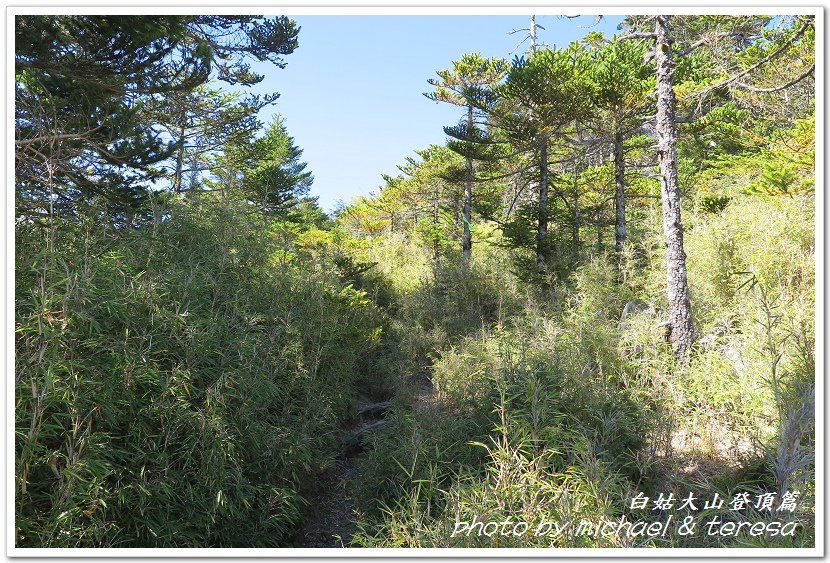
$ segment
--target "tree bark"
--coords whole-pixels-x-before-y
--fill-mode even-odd
[[[462,213],[464,220],[462,242],[462,260],[465,265],[469,264],[471,256],[472,243],[471,230],[471,213],[472,191],[472,158],[467,155],[465,166],[465,192]],[[468,105],[467,126],[470,131],[473,126],[473,109],[472,105]]]
[[[439,243],[437,232],[439,220],[439,185],[436,181],[434,188],[433,201],[433,261],[434,275],[437,279],[440,264]]]
[[[625,171],[622,124],[618,122],[616,126],[613,149],[615,172],[615,250],[619,260],[627,235],[625,207]]]
[[[683,241],[683,228],[681,219],[680,194],[677,167],[675,101],[673,88],[674,66],[670,27],[666,16],[657,16],[655,30],[656,37],[655,46],[656,75],[658,91],[656,123],[657,147],[660,175],[663,225],[666,249],[667,279],[667,290],[669,309],[670,340],[675,358],[687,359],[694,337]]]
[[[572,239],[574,246],[574,252],[578,257],[580,242],[580,229],[581,217],[580,204],[578,180],[578,167],[575,162],[573,171],[574,177],[573,176],[574,196],[574,221],[572,233]]]
[[[183,176],[183,162],[184,158],[185,128],[182,124],[180,131],[180,138],[181,144],[178,148],[176,158],[176,167],[174,175],[173,189],[174,193],[181,193],[181,188]],[[182,117],[184,123],[184,114]]]
[[[548,222],[548,166],[547,159],[548,155],[547,144],[547,139],[544,139],[540,149],[540,155],[539,159],[540,169],[539,196],[538,218],[537,241],[537,269],[541,271],[545,269],[547,260],[547,252],[546,245]]]
[[[529,57],[535,56],[537,47],[536,40],[536,28],[535,15],[530,15],[530,21],[529,30],[530,44]]]

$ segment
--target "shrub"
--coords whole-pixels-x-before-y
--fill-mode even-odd
[[[144,228],[103,233],[62,230],[56,233],[60,246],[46,252],[23,240],[18,257],[16,317],[16,545],[21,546],[182,547],[280,545],[292,534],[314,474],[331,463],[337,447],[335,433],[353,398],[357,363],[372,350],[379,333],[379,317],[364,293],[320,272],[302,273],[279,263],[274,243],[261,235],[258,223],[239,207],[205,203],[188,207],[173,205],[170,218]]]

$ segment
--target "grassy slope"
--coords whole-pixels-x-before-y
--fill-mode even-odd
[[[420,286],[403,288],[399,296],[410,354],[431,355],[430,372],[435,388],[431,406],[425,409],[421,398],[400,404],[394,427],[379,437],[360,484],[365,519],[355,544],[377,546],[562,546],[577,547],[645,545],[644,539],[452,535],[455,520],[521,521],[637,518],[625,500],[641,491],[653,496],[670,490],[683,499],[691,491],[706,500],[716,491],[729,500],[735,492],[801,491],[798,517],[804,525],[796,537],[656,538],[651,545],[705,546],[726,545],[812,545],[812,384],[813,378],[814,258],[813,197],[737,195],[722,211],[689,210],[686,217],[689,272],[697,326],[701,337],[690,366],[675,366],[659,325],[664,275],[657,209],[647,214],[641,238],[631,247],[618,285],[608,255],[593,256],[573,274],[561,299],[541,301],[509,275],[509,259],[500,249],[479,244],[469,284],[455,273],[434,287],[425,265]],[[657,314],[643,313],[618,326],[622,306],[629,299],[640,298],[655,306]],[[748,512],[747,520],[775,519],[775,515]],[[395,259],[383,266],[394,278]],[[405,247],[405,242],[390,240],[385,244]],[[408,251],[384,252],[393,258]]]

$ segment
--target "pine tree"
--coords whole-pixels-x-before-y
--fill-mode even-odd
[[[675,355],[682,358],[687,355],[694,339],[694,331],[685,262],[686,256],[683,243],[683,227],[681,218],[680,191],[677,168],[676,129],[674,83],[674,53],[672,47],[673,40],[670,33],[671,28],[667,17],[657,16],[655,20],[655,56],[657,88],[657,116],[656,120],[657,150],[660,172],[663,228],[666,241],[667,291],[669,306],[670,337]]]
[[[462,242],[462,260],[465,264],[469,263],[472,249],[471,212],[473,199],[472,186],[474,178],[473,160],[488,160],[494,158],[488,147],[493,141],[486,131],[479,127],[478,120],[486,117],[486,113],[496,100],[492,90],[503,76],[508,66],[504,60],[495,58],[486,59],[477,54],[464,54],[459,61],[454,61],[452,69],[437,71],[440,80],[431,79],[427,82],[435,88],[434,92],[424,94],[430,99],[464,107],[467,115],[456,127],[445,127],[445,132],[454,139],[447,143],[450,148],[465,158],[465,190],[462,217],[464,223]]]
[[[650,58],[654,61],[657,90],[657,111],[655,129],[660,176],[663,226],[666,247],[667,287],[669,310],[670,339],[674,354],[679,359],[687,358],[695,337],[686,268],[681,215],[681,193],[678,176],[677,157],[677,125],[675,87],[675,69],[679,61],[699,49],[708,50],[713,59],[723,62],[722,69],[731,66],[728,62],[742,59],[739,54],[751,48],[756,40],[762,37],[769,18],[756,16],[676,16],[658,15],[647,17],[632,16],[626,19],[626,25],[632,30],[620,39],[645,39],[651,42]],[[772,46],[770,51],[745,68],[734,70],[725,77],[697,90],[690,96],[697,100],[692,106],[692,114],[717,106],[717,102],[703,103],[707,96],[741,85],[744,79],[784,54],[812,27],[811,18],[800,19]],[[782,88],[799,81],[813,71],[809,65],[802,75],[785,83]]]
[[[536,246],[536,268],[543,272],[548,261],[548,232],[550,167],[549,154],[551,139],[562,132],[575,120],[588,118],[592,111],[593,84],[588,78],[589,60],[583,49],[575,46],[564,49],[546,49],[539,51],[531,59],[516,58],[498,92],[505,99],[497,111],[497,122],[513,145],[524,151],[532,154],[538,168],[538,204]]]
[[[264,217],[273,216],[285,216],[308,192],[313,180],[312,174],[306,170],[307,163],[299,161],[303,151],[295,145],[293,137],[289,136],[284,121],[277,117],[268,127],[262,137],[254,140],[243,149],[242,190],[249,201]]]
[[[414,200],[409,204],[416,210],[420,209],[427,213],[428,221],[415,221],[414,229],[422,239],[432,248],[433,275],[437,278],[442,254],[452,234],[452,225],[446,219],[449,214],[455,214],[455,202],[459,201],[457,186],[463,185],[466,175],[465,161],[460,159],[458,154],[445,146],[431,145],[426,149],[415,152],[421,159],[408,158],[406,165],[398,167],[412,180]]]
[[[645,113],[653,108],[649,95],[654,89],[654,76],[643,63],[644,49],[630,42],[613,40],[602,45],[595,51],[591,72],[596,88],[596,101],[600,114],[595,130],[596,136],[602,137],[605,132],[611,139],[614,167],[615,189],[615,250],[619,257],[627,235],[626,219],[625,174],[625,142],[627,137],[642,126]],[[601,127],[604,131],[598,131]]]
[[[59,214],[70,215],[94,199],[104,199],[109,214],[132,214],[143,205],[149,183],[158,179],[163,173],[156,165],[174,156],[179,145],[167,141],[150,121],[145,120],[144,108],[187,93],[207,81],[213,71],[224,81],[252,85],[263,78],[251,71],[247,58],[283,65],[281,56],[296,49],[297,27],[287,18],[264,19],[256,16],[174,16],[24,15],[15,19],[15,119],[16,179],[19,214],[33,221],[50,209]]]
[[[186,175],[199,180],[207,169],[210,160],[221,152],[226,145],[238,145],[258,131],[263,126],[255,115],[264,107],[274,102],[278,96],[274,94],[263,96],[243,96],[237,92],[228,92],[204,84],[189,92],[172,93],[159,100],[150,101],[142,112],[143,119],[154,124],[175,142],[176,149],[173,157],[172,172],[165,174],[173,192],[184,191],[183,179]],[[185,163],[190,163],[190,169],[185,169]]]

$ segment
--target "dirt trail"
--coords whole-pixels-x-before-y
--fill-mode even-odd
[[[356,530],[357,504],[349,485],[361,478],[361,466],[365,443],[371,433],[385,425],[385,416],[391,405],[389,401],[374,401],[362,395],[356,403],[352,422],[343,432],[341,439],[342,452],[335,465],[321,477],[317,484],[316,493],[310,500],[310,507],[294,541],[295,547],[318,548],[329,548],[348,547]],[[412,378],[413,394],[411,398],[414,410],[423,416],[435,411],[438,407],[429,370],[422,370]]]
[[[348,547],[356,528],[356,503],[349,489],[349,483],[360,478],[360,467],[363,450],[363,442],[370,432],[378,429],[384,425],[383,417],[390,406],[388,402],[373,402],[362,396],[357,403],[353,422],[345,431],[341,439],[343,449],[336,463],[319,481],[316,495],[309,500],[311,506],[299,531],[296,541],[297,547],[320,548]]]
[[[298,547],[317,548],[326,548],[347,547],[355,530],[355,516],[356,504],[354,499],[347,489],[347,484],[359,476],[359,459],[343,456],[320,482],[317,495],[310,500],[314,510],[309,512],[299,534]]]

